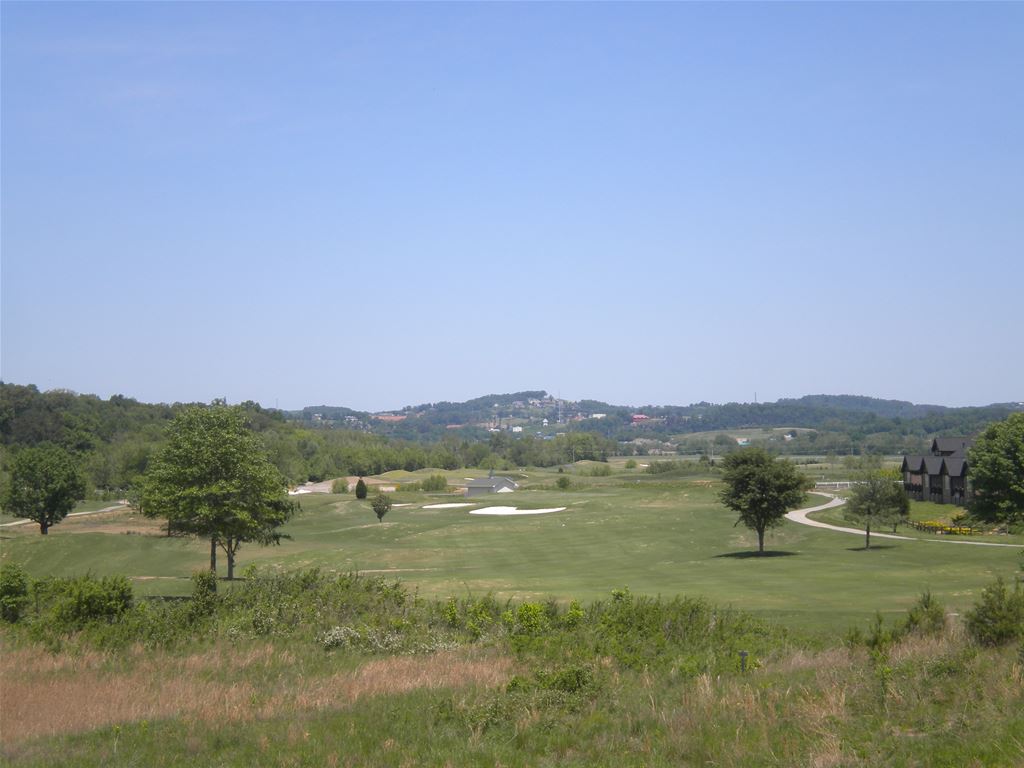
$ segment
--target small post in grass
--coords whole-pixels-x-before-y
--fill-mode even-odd
[[[739,651],[741,666],[741,672],[745,673],[747,668],[747,663],[748,651],[744,650]]]

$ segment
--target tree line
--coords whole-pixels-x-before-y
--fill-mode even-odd
[[[567,433],[547,440],[530,436],[515,440],[507,433],[495,433],[480,441],[450,434],[432,443],[405,441],[348,429],[314,429],[286,419],[282,412],[248,401],[239,405],[247,427],[258,435],[271,462],[289,484],[328,479],[332,477],[373,475],[400,468],[409,471],[432,467],[453,470],[471,466],[503,470],[523,466],[551,466],[583,459],[602,460],[615,452],[616,442],[590,433]],[[0,383],[0,468],[6,476],[17,453],[31,447],[54,446],[67,452],[80,470],[88,496],[119,498],[137,488],[152,460],[167,441],[167,427],[175,417],[191,407],[212,407],[205,404],[146,404],[118,394],[106,400],[63,390],[40,392],[37,387]]]

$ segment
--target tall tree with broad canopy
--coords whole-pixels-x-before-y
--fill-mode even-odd
[[[277,544],[285,536],[277,530],[293,513],[294,505],[287,497],[285,479],[268,458],[260,438],[246,427],[244,410],[217,404],[212,407],[193,407],[179,414],[168,427],[166,444],[147,469],[140,498],[143,515],[168,519],[169,531],[210,538],[210,571],[216,574],[218,546],[226,553],[228,565],[228,579],[233,579],[236,554],[243,542],[255,542],[262,545]]]
[[[767,528],[779,525],[787,511],[800,505],[805,497],[805,491],[811,487],[811,481],[796,469],[795,465],[786,460],[777,459],[761,448],[748,448],[727,455],[722,461],[724,488],[718,497],[723,505],[739,514],[737,525],[741,523],[758,533],[759,553],[764,553],[764,535]]]
[[[63,449],[55,446],[41,446],[22,449],[11,460],[9,481],[3,493],[2,504],[4,511],[15,516],[27,518],[39,524],[41,534],[46,536],[50,527],[60,522],[71,512],[76,502],[84,498],[86,489],[83,477],[71,455]]]
[[[844,508],[844,517],[851,521],[861,523],[865,529],[865,550],[869,549],[872,525],[877,527],[883,524],[894,525],[909,518],[910,502],[897,473],[877,469],[864,471],[859,474]]]
[[[968,474],[974,494],[968,503],[968,510],[973,517],[986,522],[1008,524],[1024,524],[1024,413],[1013,413],[1005,420],[991,425],[979,436],[968,452]]]

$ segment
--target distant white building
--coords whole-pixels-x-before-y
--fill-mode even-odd
[[[518,426],[513,426],[511,430],[514,433],[521,433],[523,432],[523,428],[524,427],[516,425]]]

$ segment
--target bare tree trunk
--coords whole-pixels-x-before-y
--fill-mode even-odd
[[[49,522],[45,518],[39,522],[41,535],[48,535]]]
[[[215,576],[217,571],[217,553],[216,549],[217,545],[217,540],[215,536],[211,536],[210,545],[210,570]]]
[[[227,541],[226,551],[227,555],[228,566],[227,580],[233,580],[234,576],[235,552],[237,545],[230,537]]]
[[[866,539],[865,550],[870,549],[870,523],[868,520],[865,524],[866,534]]]
[[[765,529],[760,527],[757,531],[759,540],[759,554],[764,554],[764,539]]]

